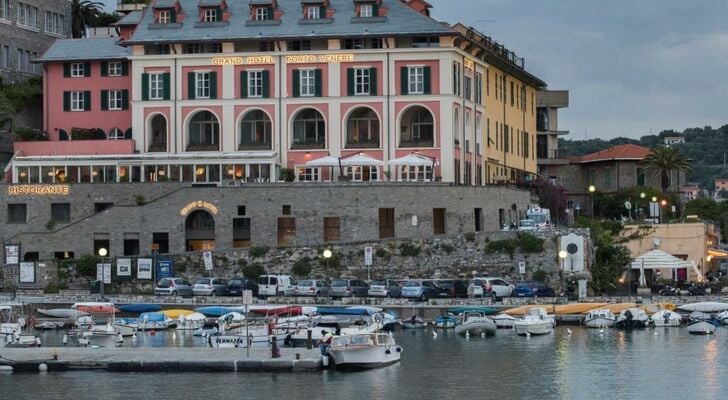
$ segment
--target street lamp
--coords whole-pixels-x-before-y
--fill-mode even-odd
[[[593,195],[596,189],[594,185],[590,185],[588,188],[588,190],[590,194],[590,210],[592,217],[593,219],[594,217],[594,212],[593,199]]]
[[[664,199],[660,201],[661,207],[661,211],[660,209],[661,215],[661,221],[663,222],[666,220],[668,224],[669,223],[669,219],[665,218],[665,207],[666,207],[668,203],[666,199]]]
[[[325,265],[327,269],[329,260],[332,256],[332,251],[328,249],[325,249],[323,252],[323,256],[325,261]]]
[[[102,301],[104,297],[104,289],[105,267],[105,258],[108,254],[108,250],[104,247],[102,247],[98,249],[98,254],[101,258],[101,279],[99,282],[99,291]]]
[[[564,278],[565,273],[564,262],[565,258],[569,256],[568,255],[567,251],[563,250],[559,251],[558,256],[560,260],[561,270],[561,277],[562,277],[561,281],[562,290],[564,287],[564,282],[565,276]]]
[[[642,214],[642,211],[639,205],[637,206],[638,214],[638,219],[640,219]],[[645,192],[641,192],[640,195],[640,199],[644,200],[646,196],[646,194]],[[643,217],[642,219],[644,219]]]

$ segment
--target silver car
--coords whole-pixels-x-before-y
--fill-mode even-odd
[[[329,297],[329,288],[324,281],[318,280],[302,280],[297,283],[295,290],[295,295],[298,296]]]
[[[368,292],[368,297],[387,297],[396,298],[400,297],[401,293],[401,287],[393,280],[387,279],[382,280],[375,280],[371,282]]]
[[[192,287],[190,283],[182,279],[178,278],[163,278],[158,281],[156,286],[154,290],[154,295],[188,296],[193,296],[193,291]]]
[[[196,296],[209,296],[228,295],[228,283],[226,279],[220,278],[199,278],[195,283],[193,290],[193,294]]]

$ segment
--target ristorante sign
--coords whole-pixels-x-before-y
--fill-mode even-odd
[[[199,209],[204,209],[214,214],[218,214],[218,208],[213,204],[209,202],[205,201],[194,201],[189,203],[184,207],[180,211],[180,215],[185,216],[189,214],[192,210]]]
[[[69,195],[69,185],[16,185],[8,187],[8,195],[36,195],[40,196],[51,195]]]

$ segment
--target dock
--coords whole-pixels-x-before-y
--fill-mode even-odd
[[[41,364],[45,364],[47,371],[98,370],[113,372],[314,372],[324,369],[324,363],[318,348],[309,350],[305,348],[280,348],[280,357],[272,358],[271,348],[251,348],[249,358],[245,348],[212,349],[208,348],[121,348],[42,347],[38,348],[0,348],[0,365],[10,365],[14,372],[37,372],[42,369]]]

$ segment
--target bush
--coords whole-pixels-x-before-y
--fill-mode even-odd
[[[269,247],[265,246],[252,246],[249,251],[249,255],[253,258],[257,258],[265,256],[268,252],[269,251]]]
[[[465,240],[471,242],[475,241],[476,234],[473,232],[466,232],[464,235]]]
[[[67,284],[64,282],[52,282],[47,284],[44,288],[44,293],[57,293],[61,290],[67,289]]]
[[[389,256],[389,254],[386,249],[382,248],[377,248],[375,252],[375,256],[378,258],[388,258]]]
[[[529,234],[523,234],[519,239],[519,246],[524,253],[538,253],[543,251],[543,246],[544,240]]]
[[[56,221],[52,220],[49,220],[45,225],[45,226],[47,229],[47,230],[51,231],[55,228],[56,224]]]
[[[90,277],[96,278],[96,264],[101,262],[100,258],[94,255],[87,254],[82,256],[75,260],[76,271],[79,276]]]
[[[513,256],[515,250],[518,246],[517,240],[513,239],[506,239],[502,240],[489,241],[486,245],[485,250],[486,254],[491,254],[497,252],[505,252]]]
[[[549,275],[546,271],[542,270],[538,270],[533,273],[532,279],[536,281],[544,283]]]
[[[26,127],[16,127],[14,130],[16,140],[21,141],[45,141],[49,140],[47,132],[41,130],[36,128]]]
[[[448,255],[453,253],[456,249],[454,245],[450,244],[441,244],[439,247],[441,250],[448,254]]]
[[[291,271],[294,276],[300,277],[304,277],[309,276],[312,270],[310,259],[306,257],[296,261],[293,266]]]
[[[135,203],[138,205],[143,205],[147,202],[144,196],[140,195],[136,195],[135,198]],[[128,182],[128,177],[126,177],[127,179]]]
[[[266,274],[266,269],[262,264],[258,263],[253,263],[242,268],[243,275],[247,278],[258,281],[257,280],[260,276]]]
[[[282,181],[289,182],[293,182],[295,179],[295,172],[293,169],[289,168],[280,168],[279,173],[278,179]]]
[[[410,243],[402,243],[399,247],[400,252],[401,256],[410,257],[416,257],[420,252],[420,247],[412,244]]]

